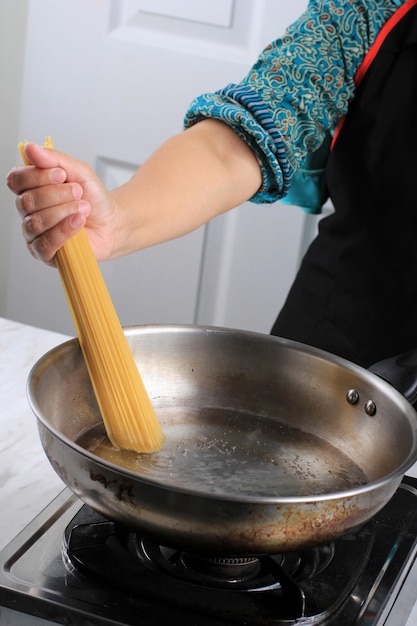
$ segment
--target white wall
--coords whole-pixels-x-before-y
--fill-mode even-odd
[[[7,173],[18,158],[16,146],[19,139],[18,134],[21,94],[21,88],[27,8],[27,0],[0,0],[0,109],[1,113],[0,124],[1,147],[0,154],[0,214],[1,218],[0,237],[0,316],[4,316],[6,312],[6,300],[7,296],[11,233],[14,211],[14,199],[4,183]]]

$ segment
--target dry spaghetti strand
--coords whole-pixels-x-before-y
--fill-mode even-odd
[[[158,421],[107,289],[84,228],[67,242],[56,254],[56,261],[83,354],[108,436],[113,446],[118,449],[128,449],[140,452],[154,452],[162,446],[164,436]],[[24,143],[19,143],[18,147],[25,164],[29,164],[24,152]],[[43,147],[54,148],[51,138],[47,137]]]

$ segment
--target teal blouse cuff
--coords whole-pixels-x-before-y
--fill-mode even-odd
[[[260,188],[250,200],[256,203],[271,203],[283,197],[289,191],[293,177],[293,169],[287,157],[285,144],[280,133],[276,127],[269,109],[256,92],[244,85],[236,85],[232,84],[213,94],[205,94],[195,99],[191,104],[184,121],[185,129],[203,119],[211,118],[218,119],[228,124],[251,148],[254,152],[260,165],[262,174],[262,183]]]

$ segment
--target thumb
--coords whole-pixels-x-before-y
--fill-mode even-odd
[[[44,148],[34,143],[27,143],[24,147],[24,152],[26,157],[30,162],[32,164],[39,168],[48,168],[55,167],[59,166],[59,160],[58,155],[56,150],[49,148]]]
[[[24,147],[25,155],[33,165],[41,169],[50,168],[60,168],[64,170],[66,174],[66,181],[75,181],[81,184],[88,183],[96,176],[90,166],[64,153],[52,148],[45,148],[33,143],[27,143]]]

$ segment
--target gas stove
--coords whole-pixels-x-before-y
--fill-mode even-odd
[[[33,624],[33,617],[41,618],[43,623],[91,626],[133,626],[139,623],[150,626],[178,622],[185,626],[216,626],[236,624],[250,626],[312,625],[401,626],[415,603],[417,591],[417,479],[405,477],[391,501],[373,519],[361,528],[329,544],[314,547],[295,553],[238,557],[231,555],[197,554],[156,544],[106,519],[85,505],[66,489],[21,533],[0,553],[0,616],[13,608],[19,618],[18,624]]]

